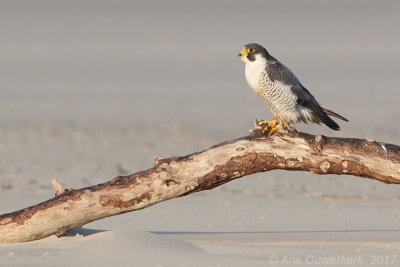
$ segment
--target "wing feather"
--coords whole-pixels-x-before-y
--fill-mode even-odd
[[[309,110],[309,112],[301,112],[301,120],[305,121],[309,120],[319,124],[321,122],[325,124],[329,127],[335,130],[339,130],[340,129],[339,125],[328,116],[329,115],[340,119],[345,121],[349,121],[347,119],[336,113],[319,104],[315,98],[300,82],[296,76],[292,73],[290,69],[272,57],[271,56],[272,60],[268,62],[267,69],[267,74],[273,83],[280,82],[286,85],[289,85],[292,93],[296,96],[296,104],[303,110]]]

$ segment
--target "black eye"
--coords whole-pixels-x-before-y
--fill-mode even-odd
[[[250,53],[254,52],[254,49],[253,48],[249,48],[246,50]]]

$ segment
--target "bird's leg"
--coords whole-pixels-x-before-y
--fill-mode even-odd
[[[266,125],[262,131],[263,134],[268,133],[268,137],[269,136],[277,130],[278,121],[277,120],[277,115],[275,115],[273,120],[271,121],[266,121],[266,120],[258,122],[258,125],[261,126],[266,124]]]

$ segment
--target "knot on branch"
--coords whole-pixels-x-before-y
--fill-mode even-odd
[[[128,182],[129,178],[129,176],[116,176],[112,178],[110,182],[110,184],[126,184]]]
[[[321,151],[323,146],[326,142],[326,137],[322,135],[316,135],[314,139],[314,144],[313,142],[314,149],[318,151],[318,152]]]
[[[331,165],[329,161],[323,161],[320,166],[320,170],[321,169],[323,173],[327,173],[328,172],[330,167],[331,167]]]
[[[154,167],[157,171],[157,169],[165,170],[166,167],[171,164],[175,162],[178,162],[182,160],[189,159],[189,160],[193,158],[192,156],[184,157],[176,157],[166,158],[155,156],[153,158],[155,162]]]
[[[154,156],[153,158],[155,162],[155,166],[160,165],[164,159],[163,157],[158,156]]]

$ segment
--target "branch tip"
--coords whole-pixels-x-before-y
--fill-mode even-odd
[[[52,183],[53,187],[57,190],[56,191],[55,195],[58,196],[66,192],[67,190],[66,188],[59,183],[56,179],[52,179]]]

